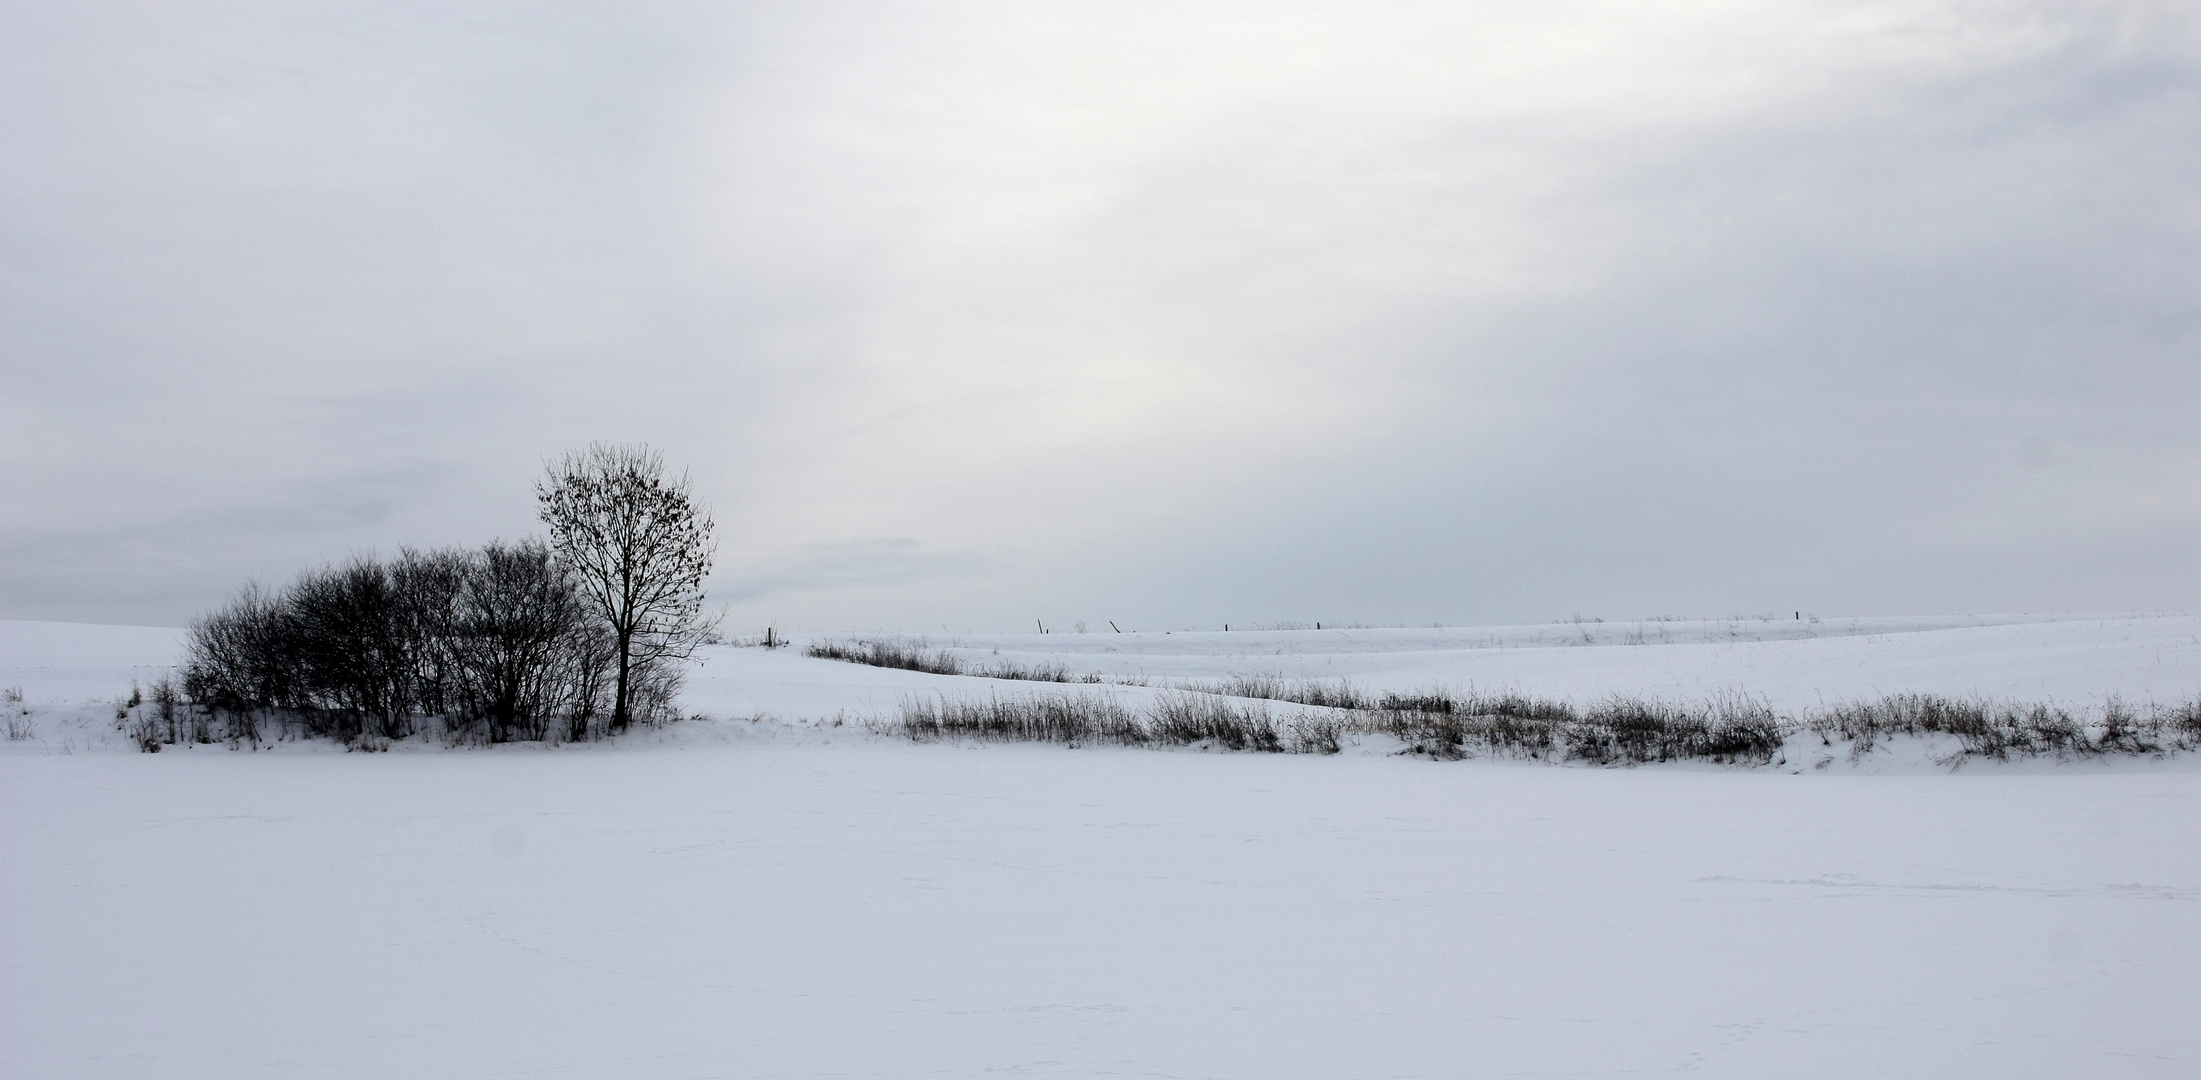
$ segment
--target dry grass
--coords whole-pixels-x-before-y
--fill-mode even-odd
[[[1278,722],[1263,704],[1242,704],[1217,696],[1189,693],[1161,693],[1148,708],[1134,710],[1105,695],[1060,694],[1002,699],[907,698],[902,702],[895,730],[917,741],[957,740],[1050,742],[1074,746],[1097,743],[1131,746],[1210,746],[1218,749],[1282,753],[1337,753],[1344,725],[1328,718],[1302,717]]]
[[[899,731],[913,738],[1208,747],[1252,752],[1337,753],[1348,736],[1389,736],[1408,753],[1444,760],[1489,756],[1608,765],[1685,761],[1751,766],[1781,761],[1789,739],[1814,734],[1825,747],[1846,741],[1855,761],[1892,736],[1953,736],[1959,748],[1943,760],[2037,756],[2158,755],[2201,749],[2201,700],[2136,709],[2112,698],[2097,712],[2077,712],[2051,705],[1960,700],[1930,695],[1895,695],[1787,717],[1759,699],[1734,694],[1696,703],[1613,696],[1584,705],[1510,692],[1482,694],[1441,690],[1370,696],[1347,684],[1254,677],[1181,685],[1138,710],[1103,695],[1060,695],[988,701],[914,700],[903,702]],[[1272,700],[1318,706],[1323,710],[1279,720],[1268,709]]]
[[[2114,754],[2156,755],[2201,749],[2201,699],[2164,706],[2151,702],[2139,710],[2112,696],[2097,715],[2048,704],[1957,699],[1925,694],[1896,694],[1873,701],[1844,704],[1811,715],[1799,727],[1818,736],[1829,747],[1837,739],[1848,743],[1854,761],[1891,736],[1952,736],[1960,742],[1959,755],[1997,760],[2031,756],[2082,757]]]
[[[947,650],[928,650],[922,643],[881,639],[860,639],[852,641],[825,640],[812,643],[803,650],[809,656],[901,670],[1022,681],[1098,684],[1104,680],[1097,674],[1077,675],[1061,664],[1024,664],[1008,661],[987,665],[971,665]]]

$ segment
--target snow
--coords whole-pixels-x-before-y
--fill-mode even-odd
[[[1983,617],[1601,623],[1509,627],[957,636],[906,639],[949,651],[974,666],[1061,663],[1074,673],[1156,680],[1213,680],[1235,674],[1268,673],[1291,678],[1349,678],[1365,689],[1404,691],[1475,684],[1585,700],[1611,693],[1700,699],[1724,692],[1749,692],[1787,710],[1900,690],[2087,704],[2114,692],[2132,700],[2189,698],[2201,687],[2201,618],[2186,616],[1989,616]],[[737,713],[752,667],[718,685],[719,673],[706,668],[700,681]]]
[[[1076,675],[1097,674],[1111,684],[1084,690],[1145,696],[1118,683],[1134,679],[1154,688],[1244,674],[1350,680],[1364,689],[1409,691],[1437,687],[1507,688],[1583,702],[1612,693],[1697,700],[1729,692],[1758,696],[1786,712],[1903,690],[2093,706],[2114,693],[2130,702],[2186,700],[2201,692],[2201,616],[2044,616],[1746,619],[1489,627],[914,636],[870,635],[951,653],[971,667],[1061,665]],[[820,634],[783,649],[710,648],[690,674],[686,706],[709,716],[793,720],[884,717],[908,694],[1059,693],[1058,685],[885,670],[803,656],[801,646]],[[147,685],[180,659],[183,633],[172,629],[0,621],[0,686],[20,686],[29,700],[59,704],[126,696],[132,681]]]
[[[182,656],[186,632],[172,628],[7,621],[0,621],[0,686],[21,689],[28,700],[63,704],[127,694],[133,681],[148,685],[172,669]]]
[[[0,1075],[32,1077],[724,1076],[1424,1077],[1692,1072],[1717,1076],[2188,1077],[2201,1069],[2189,1008],[2201,994],[2201,768],[2181,759],[1888,769],[1564,768],[1501,761],[1429,762],[1374,751],[1312,757],[1036,746],[919,745],[866,733],[862,723],[913,692],[1154,692],[1137,687],[1062,687],[892,672],[754,648],[717,651],[692,680],[689,707],[718,717],[596,746],[372,754],[179,748],[144,756],[111,737],[114,699],[176,660],[174,631],[0,623],[0,686],[23,686],[38,732],[0,755]],[[937,636],[972,662],[1045,661],[1152,682],[1256,672],[1351,678],[1374,689],[1472,682],[1555,694],[1753,692],[1785,705],[1911,689],[2087,702],[2192,698],[2201,684],[2201,621],[2187,616],[1922,620],[1668,624],[1665,643],[1626,644],[1631,625],[1533,628]]]

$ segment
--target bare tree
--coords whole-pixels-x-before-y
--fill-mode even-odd
[[[611,730],[622,730],[632,721],[638,675],[662,680],[671,662],[691,658],[696,647],[713,639],[716,620],[704,615],[702,586],[714,555],[713,519],[690,499],[688,477],[666,478],[661,457],[646,446],[597,444],[550,464],[536,487],[541,518],[549,528],[551,549],[574,576],[583,593],[610,628],[616,661]]]

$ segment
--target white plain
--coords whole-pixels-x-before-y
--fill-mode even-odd
[[[2201,985],[2201,776],[2192,759],[1898,769],[1563,768],[1488,761],[1437,763],[1364,752],[1326,758],[1018,746],[915,745],[824,723],[715,721],[592,747],[427,753],[118,752],[80,707],[67,720],[0,757],[0,1074],[25,1077],[858,1076],[1474,1077],[1686,1072],[1726,1076],[2192,1077],[2201,1067],[2189,1009]],[[1642,691],[1735,687],[1732,671],[1757,671],[1775,701],[1911,688],[2088,699],[2193,694],[2196,620],[2172,618],[1867,631],[1830,659],[1828,640],[1516,649],[1523,690],[1593,695],[1637,667],[1673,676]],[[697,709],[779,700],[789,722],[956,681],[735,649],[697,673]],[[1323,667],[1374,684],[1426,685],[1437,669],[1495,684],[1504,656],[1432,666],[1412,631],[1353,632],[1391,642],[1395,663],[1308,660],[1233,633],[1230,649],[1171,642],[1150,677]],[[60,688],[65,675],[26,646],[1,653],[0,683]],[[1831,684],[1832,671],[1878,673],[1910,663],[1930,685]],[[111,673],[159,665],[117,646]],[[1094,635],[1049,635],[1070,646],[1123,646]],[[965,640],[974,659],[1015,641]]]

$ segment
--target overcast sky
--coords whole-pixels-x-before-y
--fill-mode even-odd
[[[178,625],[236,590],[351,554],[539,533],[530,486],[546,458],[593,440],[646,441],[686,470],[720,523],[713,599],[732,605],[728,628],[979,629],[1117,621],[1127,629],[1276,621],[1493,622],[1600,616],[2188,609],[2201,606],[2201,6],[2175,3],[928,4],[7,4],[0,15],[0,617]]]

